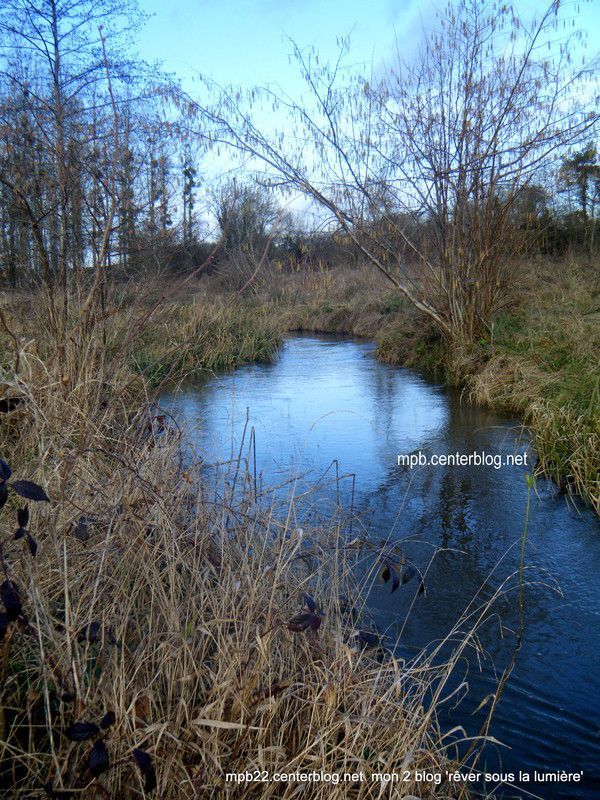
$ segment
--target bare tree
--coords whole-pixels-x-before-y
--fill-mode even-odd
[[[525,25],[510,4],[488,0],[455,0],[438,17],[434,33],[427,37],[414,64],[397,66],[377,82],[345,71],[342,56],[333,67],[321,67],[314,52],[294,51],[310,94],[301,104],[266,89],[257,96],[290,113],[293,122],[282,136],[271,136],[259,129],[237,93],[223,93],[215,107],[196,110],[214,123],[214,138],[260,160],[276,184],[301,191],[327,211],[365,257],[438,327],[452,352],[467,350],[489,328],[493,314],[509,297],[513,254],[511,210],[517,198],[539,172],[558,159],[562,148],[587,136],[599,120],[591,88],[584,85],[594,67],[572,68],[569,53],[573,38],[560,38],[561,2],[552,2],[541,18]],[[426,237],[412,235],[416,228],[429,231]]]
[[[588,143],[586,147],[577,152],[571,153],[563,159],[559,173],[559,180],[562,186],[562,191],[568,195],[575,194],[578,207],[577,215],[583,228],[584,239],[587,240],[587,246],[591,252],[594,247],[597,209],[600,198],[600,164],[596,146],[592,143]]]
[[[222,281],[231,289],[238,291],[242,288],[256,290],[267,276],[270,265],[266,255],[273,252],[272,244],[289,225],[289,217],[279,205],[272,192],[259,185],[233,179],[216,184],[211,193],[209,204],[218,226],[222,245],[217,262],[218,272]]]
[[[66,326],[70,277],[81,275],[86,247],[94,252],[94,266],[110,254],[112,228],[116,213],[115,174],[119,159],[119,127],[115,84],[131,72],[129,63],[118,55],[118,47],[137,13],[133,0],[5,0],[0,11],[0,72],[6,101],[3,116],[7,134],[0,155],[0,183],[19,212],[22,224],[27,226],[34,245],[35,257],[48,293],[51,323],[56,331]],[[23,155],[19,129],[27,124],[27,146]],[[89,229],[84,231],[84,217],[90,220]],[[57,301],[59,294],[63,301],[59,312]]]
[[[262,187],[239,182],[235,179],[215,187],[212,194],[213,208],[221,234],[225,255],[237,251],[249,253],[262,252],[271,232],[272,227],[282,214],[271,194]]]

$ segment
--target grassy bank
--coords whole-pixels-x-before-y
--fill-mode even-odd
[[[276,320],[272,319],[267,309],[253,309],[238,303],[233,304],[220,297],[216,297],[207,302],[206,298],[198,296],[184,302],[180,300],[170,303],[162,312],[159,318],[137,336],[133,345],[132,358],[133,364],[142,371],[152,385],[183,376],[191,377],[237,366],[247,363],[266,362],[273,359],[282,341],[282,331]]]
[[[205,491],[198,469],[179,464],[179,431],[160,418],[151,401],[162,374],[181,379],[189,367],[227,364],[271,353],[278,331],[256,313],[223,322],[222,308],[191,299],[176,311],[168,304],[155,311],[149,298],[138,305],[127,298],[110,310],[110,326],[99,323],[90,335],[73,328],[65,342],[53,342],[41,317],[23,316],[19,300],[4,305],[2,391],[15,405],[1,420],[2,477],[12,468],[6,504],[0,512],[2,588],[0,671],[0,788],[10,796],[64,796],[67,789],[82,797],[291,797],[297,794],[298,784],[225,781],[226,774],[250,771],[365,773],[365,782],[312,784],[305,797],[335,798],[380,796],[381,787],[369,781],[372,773],[408,770],[442,771],[452,763],[436,721],[436,707],[452,665],[471,642],[478,611],[448,634],[456,644],[450,664],[440,664],[435,651],[402,664],[357,631],[370,626],[363,607],[365,585],[355,585],[352,568],[362,552],[344,546],[335,516],[330,525],[310,532],[310,558],[302,557],[303,537],[295,524],[293,501],[282,517],[256,504],[250,481],[237,477],[245,492],[232,496],[238,463],[217,491]],[[455,787],[408,780],[394,792],[428,798],[458,796]],[[34,481],[51,498],[18,484],[14,479]],[[27,520],[19,490],[30,496]],[[381,569],[374,560],[369,580]],[[155,367],[162,357],[169,368]],[[418,591],[413,582],[402,590]]]
[[[598,265],[571,263],[538,267],[536,286],[530,286],[517,307],[499,317],[495,324],[493,341],[486,343],[485,360],[480,370],[472,376],[469,386],[471,396],[474,400],[519,413],[534,433],[539,469],[550,476],[562,487],[581,495],[600,513],[600,325],[600,287]]]

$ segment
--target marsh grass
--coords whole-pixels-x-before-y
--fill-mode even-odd
[[[225,476],[221,491],[205,485],[200,468],[182,465],[180,431],[154,407],[153,377],[135,369],[147,311],[130,304],[115,311],[111,326],[87,336],[72,334],[68,347],[58,352],[32,335],[31,320],[19,340],[18,373],[3,369],[4,392],[22,400],[2,421],[2,454],[17,476],[37,481],[48,493],[52,502],[31,504],[30,528],[38,544],[37,556],[13,536],[17,500],[13,492],[1,513],[2,577],[14,582],[23,604],[22,615],[8,625],[1,647],[0,785],[8,797],[40,797],[67,789],[82,797],[296,797],[299,784],[230,782],[225,774],[257,770],[284,771],[366,772],[365,783],[313,783],[305,796],[324,798],[403,796],[441,797],[465,796],[457,787],[410,780],[390,787],[369,781],[371,773],[421,769],[440,773],[455,763],[451,739],[439,730],[436,710],[449,698],[448,679],[470,648],[478,649],[477,628],[488,612],[489,602],[470,607],[443,642],[407,662],[362,641],[357,631],[370,626],[364,600],[382,568],[369,550],[370,567],[356,570],[364,551],[341,536],[339,515],[304,534],[296,523],[296,501],[290,496],[285,512],[255,500],[252,481],[239,460]],[[206,341],[217,353],[237,323],[220,332],[216,315],[208,335],[191,311],[184,312],[181,332],[166,340],[164,353]],[[168,375],[183,377],[188,362],[183,358]],[[302,622],[315,603],[319,622]],[[245,488],[239,496],[232,489],[233,474]],[[82,723],[89,723],[90,737],[81,742]],[[172,320],[168,306],[162,324]],[[310,558],[303,547],[310,537]]]
[[[256,306],[269,309],[271,318],[276,320],[283,330],[346,334],[361,337],[375,338],[397,318],[406,314],[407,305],[403,298],[381,278],[370,270],[358,267],[341,270],[310,271],[276,275],[253,301]]]
[[[269,315],[266,309],[252,309],[244,305],[228,303],[222,298],[214,298],[208,303],[204,297],[197,296],[187,300],[171,302],[161,310],[161,317],[135,341],[133,360],[154,386],[171,377],[180,378],[182,374],[187,377],[247,363],[272,360],[276,354],[282,338],[281,329]]]
[[[539,472],[550,476],[562,487],[582,496],[600,513],[600,313],[600,286],[596,264],[571,263],[538,265],[529,277],[529,286],[518,306],[496,320],[493,340],[487,344],[486,360],[482,367],[468,382],[471,399],[520,413],[533,431]]]

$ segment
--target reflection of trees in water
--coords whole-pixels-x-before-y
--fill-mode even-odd
[[[460,476],[452,470],[445,469],[442,477],[439,494],[438,508],[442,531],[441,546],[445,548],[458,545],[463,546],[468,544],[475,530],[475,523],[472,506],[472,481],[470,477]]]
[[[368,510],[373,534],[385,537],[394,528],[394,538],[405,540],[404,547],[421,564],[437,546],[443,550],[435,556],[430,568],[427,582],[431,589],[426,600],[415,606],[405,631],[406,644],[422,645],[433,638],[445,636],[475,594],[490,581],[480,594],[482,601],[491,595],[494,589],[517,565],[516,551],[501,561],[512,542],[517,540],[522,529],[525,488],[520,471],[487,467],[437,467],[402,468],[388,461],[384,478],[364,502],[364,508]],[[451,413],[442,429],[421,448],[428,454],[486,452],[493,454],[512,451],[513,430],[507,420],[459,402],[457,396],[449,395],[448,401]],[[482,629],[483,645],[504,653],[504,645],[499,645],[498,620],[505,626],[513,627],[517,620],[514,598],[507,595],[495,605],[496,624]],[[541,625],[547,612],[547,599],[534,589],[527,589],[528,618]],[[402,611],[396,600],[381,596],[380,601],[381,611],[388,618]],[[501,562],[491,578],[490,573],[497,562]]]

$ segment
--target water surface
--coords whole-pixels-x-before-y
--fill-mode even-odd
[[[485,583],[484,596],[517,569],[527,499],[526,466],[398,467],[397,455],[420,450],[428,454],[485,452],[491,455],[528,454],[528,442],[517,421],[477,408],[412,371],[391,367],[375,361],[373,344],[334,337],[301,336],[287,339],[275,364],[253,365],[195,383],[163,399],[184,425],[188,439],[209,463],[236,457],[247,418],[255,430],[257,471],[265,485],[276,485],[298,475],[296,490],[322,476],[337,458],[339,474],[355,474],[355,506],[372,535],[391,536],[417,564],[426,565],[437,550],[427,575],[428,590],[405,615],[415,593],[403,590],[391,595],[388,587],[375,587],[370,600],[379,625],[394,637],[401,632],[400,648],[408,654],[446,635],[471,599]],[[504,789],[503,797],[529,797],[524,788],[548,800],[600,797],[600,524],[591,512],[574,508],[549,483],[540,482],[532,499],[527,546],[526,630],[517,664],[495,715],[491,732],[505,746],[485,749],[485,766],[506,771],[583,771],[582,783],[531,785],[516,790]],[[497,677],[511,655],[518,618],[517,597],[511,593],[496,603],[497,614],[479,632],[486,659],[462,665],[457,682],[466,675],[471,692],[457,708],[449,708],[443,725],[462,724],[470,736],[477,733],[484,714],[476,709],[482,698],[494,690]],[[335,485],[324,481],[322,495],[312,510],[326,515]],[[342,479],[337,486],[345,504],[352,500],[352,479]]]

